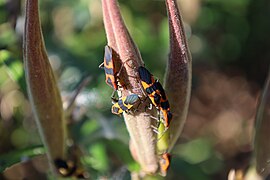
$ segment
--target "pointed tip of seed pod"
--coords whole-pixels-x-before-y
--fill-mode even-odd
[[[165,81],[165,87],[168,98],[170,101],[171,111],[174,115],[171,123],[170,130],[171,135],[170,150],[171,150],[176,142],[182,131],[182,129],[186,120],[190,98],[191,90],[191,73],[192,69],[191,58],[187,43],[182,20],[177,4],[176,0],[166,0],[166,4],[169,24],[170,44],[170,49],[169,60],[167,66]]]
[[[60,93],[58,89],[56,81],[54,77],[53,71],[50,65],[46,50],[44,44],[41,28],[39,17],[39,13],[38,0],[26,0],[26,15],[24,37],[24,61],[26,80],[28,93],[30,102],[32,106],[36,121],[38,125],[39,132],[42,137],[43,142],[45,146],[48,151],[48,156],[51,163],[55,157],[64,157],[65,153],[65,147],[66,131],[64,122],[63,111],[62,103]]]
[[[106,33],[108,42],[108,45],[112,47],[117,53],[120,57],[120,58],[123,64],[126,60],[132,59],[136,64],[143,65],[142,60],[140,54],[136,45],[130,35],[125,25],[122,17],[120,12],[118,4],[116,0],[102,0],[103,14],[103,19]]]

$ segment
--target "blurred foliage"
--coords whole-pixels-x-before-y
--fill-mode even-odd
[[[173,179],[181,177],[185,179],[224,179],[232,168],[246,169],[249,163],[251,140],[256,100],[257,95],[265,80],[270,60],[270,35],[270,26],[268,18],[270,14],[270,1],[264,0],[231,0],[227,1],[219,0],[180,0],[179,4],[182,11],[194,64],[192,98],[188,120],[181,140],[172,153],[172,164],[166,179]],[[102,21],[101,2],[97,0],[82,0],[78,1],[66,0],[41,0],[40,5],[41,19],[45,43],[51,63],[56,75],[63,99],[64,107],[68,104],[79,82],[86,76],[90,76],[92,80],[81,92],[76,99],[74,108],[68,120],[70,139],[80,146],[84,155],[82,161],[93,179],[102,178],[131,179],[128,171],[137,171],[139,167],[132,158],[129,151],[129,138],[122,118],[111,114],[110,110],[111,102],[110,97],[112,90],[104,83],[105,77],[103,70],[97,67],[103,60],[103,50],[106,43],[106,39]],[[24,1],[16,0],[0,0],[0,155],[0,171],[27,156],[31,157],[37,154],[36,148],[41,144],[33,118],[27,97],[23,70],[22,53],[22,37],[24,26]],[[161,81],[164,73],[169,49],[168,28],[164,1],[120,0],[121,11],[128,28],[139,48],[146,65]]]

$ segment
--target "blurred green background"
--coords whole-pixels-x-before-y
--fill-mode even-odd
[[[257,99],[266,77],[270,60],[270,21],[270,0],[178,0],[185,25],[186,33],[193,60],[193,73],[192,96],[188,118],[184,131],[172,153],[172,164],[166,179],[180,178],[193,180],[226,179],[229,170],[233,168],[240,169],[247,169],[251,155],[251,148],[254,120]],[[112,115],[110,111],[112,89],[106,85],[104,71],[98,67],[103,60],[104,47],[107,43],[102,18],[101,2],[97,0],[80,0],[76,1],[68,0],[40,0],[40,12],[44,38],[49,57],[57,78],[65,108],[68,104],[78,85],[86,76],[92,79],[78,96],[69,122],[70,138],[83,149],[84,156],[83,161],[93,179],[101,178],[130,179],[130,171],[138,171],[138,165],[133,161],[129,151],[129,138],[122,117]],[[24,1],[18,0],[0,0],[0,172],[11,165],[23,159],[44,153],[27,97],[23,66],[22,51],[22,38],[24,26]],[[144,62],[154,75],[162,81],[165,70],[169,49],[169,35],[165,4],[163,0],[119,0],[122,15],[128,28],[142,55]]]

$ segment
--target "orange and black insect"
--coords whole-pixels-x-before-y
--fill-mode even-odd
[[[159,163],[160,167],[160,170],[162,175],[166,175],[171,163],[171,155],[168,153],[163,153],[161,156]]]
[[[156,81],[153,85],[153,89],[158,95],[159,93],[161,97],[160,104],[160,109],[163,115],[164,121],[165,119],[164,125],[165,127],[169,127],[171,119],[172,119],[172,113],[170,111],[170,107],[169,102],[167,98],[164,90],[161,84],[159,83],[161,82]]]
[[[83,168],[78,167],[75,162],[74,162],[70,160],[64,161],[66,160],[61,159],[57,158],[59,159],[54,160],[54,163],[56,167],[59,174],[64,177],[75,177],[81,179],[87,179],[88,177],[87,173],[83,170]]]
[[[143,87],[147,93],[150,99],[154,105],[154,106],[158,107],[160,103],[161,96],[154,91],[153,88],[152,88],[155,82],[155,80],[151,73],[145,68],[141,66],[138,69],[141,83]]]
[[[118,102],[117,102],[112,106],[112,110],[111,110],[113,114],[118,114],[116,115],[123,113],[123,112],[127,112],[129,110],[138,102],[139,98],[140,97],[136,94],[130,94],[132,95],[125,96],[119,99]]]
[[[138,70],[139,72],[140,80],[143,87],[151,101],[157,108],[158,109],[162,112],[164,120],[164,126],[168,128],[170,124],[170,122],[172,118],[172,114],[170,111],[170,107],[169,102],[167,98],[164,90],[162,86],[159,81],[155,80],[152,74],[145,68],[141,66],[140,66]]]
[[[104,62],[98,67],[104,67],[106,79],[105,82],[115,90],[119,89],[118,88],[117,83],[117,76],[116,78],[117,72],[115,67],[115,63],[113,57],[112,48],[107,45],[106,47],[105,45]]]

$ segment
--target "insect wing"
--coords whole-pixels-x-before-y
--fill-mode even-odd
[[[161,98],[159,94],[155,93],[154,96],[154,101],[156,105],[154,106],[160,106],[160,102]]]
[[[133,105],[139,100],[139,96],[136,94],[132,94],[128,96],[127,96],[125,100],[124,99],[124,104],[128,105],[127,104]]]
[[[105,65],[109,65],[110,62],[112,62],[112,48],[108,46],[105,46],[104,62]]]
[[[171,112],[169,111],[167,112],[168,126],[169,126],[172,118],[173,116]]]
[[[113,80],[111,79],[115,79],[111,77],[113,76],[109,76],[105,75],[107,76],[106,79],[106,83],[110,86],[115,89],[118,87],[116,86],[115,85],[115,84]]]
[[[136,94],[130,94],[132,95],[121,97],[123,98],[120,98],[118,102],[113,105],[111,110],[113,114],[120,114],[132,108],[135,103],[139,100],[139,96]]]
[[[153,86],[150,86],[145,89],[145,90],[147,94],[152,94],[155,90],[154,91]],[[148,85],[148,84],[147,83],[147,85]]]
[[[149,85],[153,83],[153,77],[151,73],[145,68],[141,66],[138,68],[140,79],[142,81],[143,81]]]
[[[163,100],[164,101],[168,100],[167,99],[164,88],[163,87],[159,81],[155,81],[154,85],[153,83],[153,88],[155,91],[159,91],[160,94]]]
[[[105,46],[104,63],[103,62],[104,66],[104,69],[106,77],[106,83],[110,86],[116,90],[117,90],[118,86],[117,85],[115,74],[116,74],[115,69],[112,53],[112,48],[108,46]]]
[[[161,102],[161,108],[165,110],[170,110],[170,106],[168,100],[167,100],[163,102]]]
[[[163,121],[164,126],[168,128],[170,125],[170,124],[172,117],[172,113],[168,110],[161,109],[163,115],[164,123]]]
[[[119,99],[119,101],[113,105],[111,110],[113,114],[120,114],[129,109],[127,105],[123,103],[126,99],[128,97],[121,97],[123,98]]]
[[[125,111],[129,109],[128,104],[123,103],[126,101],[127,97],[125,96],[126,97],[122,97],[118,102],[120,109],[122,110],[121,113],[124,111]]]

